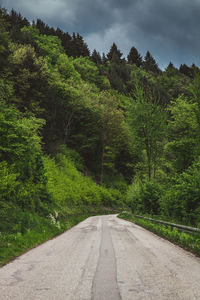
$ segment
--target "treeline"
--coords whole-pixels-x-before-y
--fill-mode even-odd
[[[165,71],[161,71],[152,55],[147,51],[144,60],[135,47],[131,49],[126,60],[114,42],[107,54],[100,55],[95,49],[91,55],[87,46],[80,34],[71,34],[50,27],[40,20],[31,24],[19,14],[14,11],[8,13],[2,8],[0,14],[0,97],[1,101],[0,114],[0,170],[1,174],[0,193],[1,229],[14,228],[11,224],[18,224],[16,231],[27,222],[26,211],[47,217],[51,214],[55,216],[90,210],[94,211],[103,206],[112,207],[121,207],[129,205],[134,211],[146,214],[159,214],[187,223],[198,224],[200,220],[199,154],[200,114],[200,70],[195,64],[190,67],[183,64],[178,70],[171,62]]]

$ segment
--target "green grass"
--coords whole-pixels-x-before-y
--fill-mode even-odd
[[[76,215],[71,215],[64,217],[60,218],[57,222],[54,217],[47,219],[43,217],[35,216],[36,222],[32,224],[31,228],[27,228],[23,234],[21,232],[13,233],[0,233],[0,266],[4,265],[18,256],[46,241],[64,232],[90,216],[103,214],[116,213],[116,211],[109,210],[105,211],[104,210],[94,213],[87,213]]]
[[[21,232],[13,233],[0,233],[0,267],[16,257],[24,253],[30,249],[58,235],[80,222],[89,216],[89,214],[85,214],[83,215],[73,216],[69,216],[57,223],[54,219],[47,219],[40,217],[37,218],[37,225],[30,229],[27,229],[23,235]]]
[[[184,248],[185,249],[190,251],[199,256],[200,256],[200,234],[196,233],[189,234],[184,232],[180,232],[175,228],[172,229],[170,226],[166,226],[159,224],[152,223],[151,221],[136,218],[135,216],[128,212],[124,212],[118,215],[118,217],[119,217],[132,222],[145,228],[162,237]]]
[[[10,233],[6,232],[0,232],[0,267],[4,265],[18,256],[37,246],[46,241],[62,233],[71,228],[82,221],[91,216],[98,215],[118,213],[120,211],[117,211],[112,208],[106,208],[102,207],[102,208],[95,212],[87,212],[80,214],[63,216],[57,221],[52,215],[49,219],[36,215],[32,215],[32,222],[30,222],[29,227],[27,226],[23,229],[23,233],[19,232],[14,232]]]

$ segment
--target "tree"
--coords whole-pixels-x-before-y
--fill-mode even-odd
[[[73,51],[72,38],[68,32],[63,32],[61,29],[57,28],[56,33],[56,34],[61,41],[66,54],[70,57],[73,56]]]
[[[172,163],[174,170],[179,173],[184,171],[190,166],[191,166],[195,159],[200,154],[199,147],[199,137],[198,112],[198,106],[196,102],[192,103],[188,101],[188,99],[180,95],[176,100],[172,102],[168,109],[170,113],[171,117],[168,125],[168,129],[169,141],[165,147],[166,156]]]
[[[110,49],[110,50],[107,55],[107,57],[111,62],[114,58],[114,60],[118,60],[120,62],[122,55],[122,54],[119,49],[118,49],[116,44],[114,42],[113,44]]]
[[[97,52],[94,48],[94,50],[91,56],[91,60],[97,65],[101,65],[102,64],[102,60],[99,52]]]
[[[130,64],[134,64],[138,67],[142,66],[142,56],[140,55],[135,47],[132,47],[127,57],[129,65]]]
[[[3,18],[0,15],[0,71],[2,72],[4,69],[8,64],[9,49],[9,34],[6,29],[6,24]]]
[[[174,76],[174,75],[178,74],[178,69],[174,67],[173,63],[171,61],[165,70],[166,73],[168,77]]]
[[[132,103],[132,106],[130,112],[130,122],[134,135],[134,139],[137,144],[140,151],[145,151],[147,170],[148,179],[151,180],[153,174],[155,178],[157,169],[158,169],[159,161],[162,156],[163,143],[166,129],[166,118],[165,113],[159,105],[153,101],[154,95],[147,95],[143,90],[142,86],[136,86],[135,97],[136,101]]]
[[[103,65],[105,65],[107,61],[107,59],[105,53],[103,53],[102,56],[102,61]]]
[[[119,59],[116,53],[114,53],[110,64],[108,70],[108,77],[112,88],[115,89],[121,93],[126,93],[126,83],[128,82],[129,78],[129,70],[126,64],[123,60],[119,61]]]
[[[100,181],[100,185],[103,185],[104,173],[105,167],[109,167],[113,168],[114,159],[116,154],[116,151],[119,146],[120,138],[123,134],[123,124],[122,126],[123,119],[123,115],[122,111],[118,107],[118,103],[116,98],[107,92],[103,92],[100,96],[100,113],[101,111],[100,119],[102,131],[102,143],[101,162]]]
[[[74,58],[82,56],[84,57],[85,56],[89,57],[90,56],[90,52],[88,47],[86,43],[84,41],[82,36],[78,33],[77,34],[73,33],[72,38],[71,45],[72,43],[73,51],[72,55]]]
[[[181,64],[179,70],[179,72],[191,78],[193,77],[193,69],[189,67],[185,64]]]
[[[127,67],[125,59],[123,59],[121,58],[122,54],[118,49],[115,43],[114,42],[108,54],[107,53],[107,57],[110,63],[109,62],[108,73],[108,77],[112,88],[124,93],[126,92],[126,83],[128,82],[129,78],[129,70]]]
[[[17,176],[22,180],[26,181],[30,179],[36,182],[40,181],[41,177],[41,165],[42,167],[41,158],[42,153],[41,150],[41,137],[39,136],[39,132],[46,121],[32,117],[28,118],[24,118],[22,114],[14,107],[6,105],[5,102],[1,101],[0,110],[0,160],[5,161],[10,165],[15,165],[15,172],[21,175]]]
[[[147,51],[144,59],[143,66],[145,70],[150,71],[154,73],[160,73],[160,68],[159,70],[158,65],[153,57],[149,51]]]
[[[157,88],[158,86],[160,90],[160,94],[164,99],[165,105],[168,105],[172,100],[178,98],[182,93],[183,95],[186,91],[187,81],[185,77],[180,73],[178,69],[174,67],[173,63],[169,63],[169,64],[165,70],[161,75],[162,76],[157,77],[156,84]]]
[[[80,57],[73,60],[73,64],[75,68],[76,71],[80,74],[82,79],[87,82],[94,84],[101,89],[105,90],[109,88],[110,87],[108,79],[104,76],[100,75],[100,72],[98,68],[93,61],[92,61],[87,57]]]
[[[9,30],[10,36],[14,42],[21,42],[21,34],[20,30],[25,26],[29,26],[30,25],[29,21],[25,18],[23,18],[21,14],[16,12],[16,11],[12,9],[10,13],[11,14],[5,13],[4,12],[4,17],[5,21],[9,24]]]
[[[43,110],[41,107],[42,100],[46,99],[45,98],[45,88],[47,88],[48,82],[47,83],[48,76],[46,63],[42,57],[37,57],[33,47],[29,45],[12,44],[10,48],[12,53],[10,59],[12,74],[11,76],[15,93],[15,96],[9,102],[15,103],[20,110],[24,112],[28,110],[36,114],[41,116]]]

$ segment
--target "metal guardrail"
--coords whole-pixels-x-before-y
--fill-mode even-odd
[[[137,218],[148,220],[152,222],[159,223],[165,225],[166,225],[177,228],[185,232],[190,233],[194,232],[195,233],[200,233],[200,229],[198,228],[191,227],[183,225],[177,224],[172,223],[163,221],[161,220],[157,220],[150,218],[145,217],[137,215],[134,216]]]

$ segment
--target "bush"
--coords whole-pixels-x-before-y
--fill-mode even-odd
[[[186,171],[181,174],[176,176],[173,181],[171,185],[165,192],[161,198],[160,203],[162,213],[175,218],[176,219],[187,224],[197,225],[200,221],[200,208],[199,210],[200,204],[200,163],[196,163]]]
[[[47,183],[47,191],[52,197],[54,205],[59,209],[60,213],[64,211],[68,214],[74,212],[80,212],[86,209],[89,211],[94,210],[95,207],[103,206],[107,206],[111,207],[119,205],[122,206],[123,196],[118,190],[114,189],[108,189],[101,187],[94,183],[91,178],[83,175],[75,168],[74,164],[71,159],[62,154],[56,155],[56,160],[54,159],[46,158],[45,160],[46,176],[48,180]]]
[[[127,192],[127,201],[133,212],[139,213],[158,214],[160,209],[159,204],[159,199],[161,195],[162,191],[162,186],[158,183],[157,182],[152,180],[150,181],[146,180],[142,182],[142,181],[139,180],[132,183]]]

